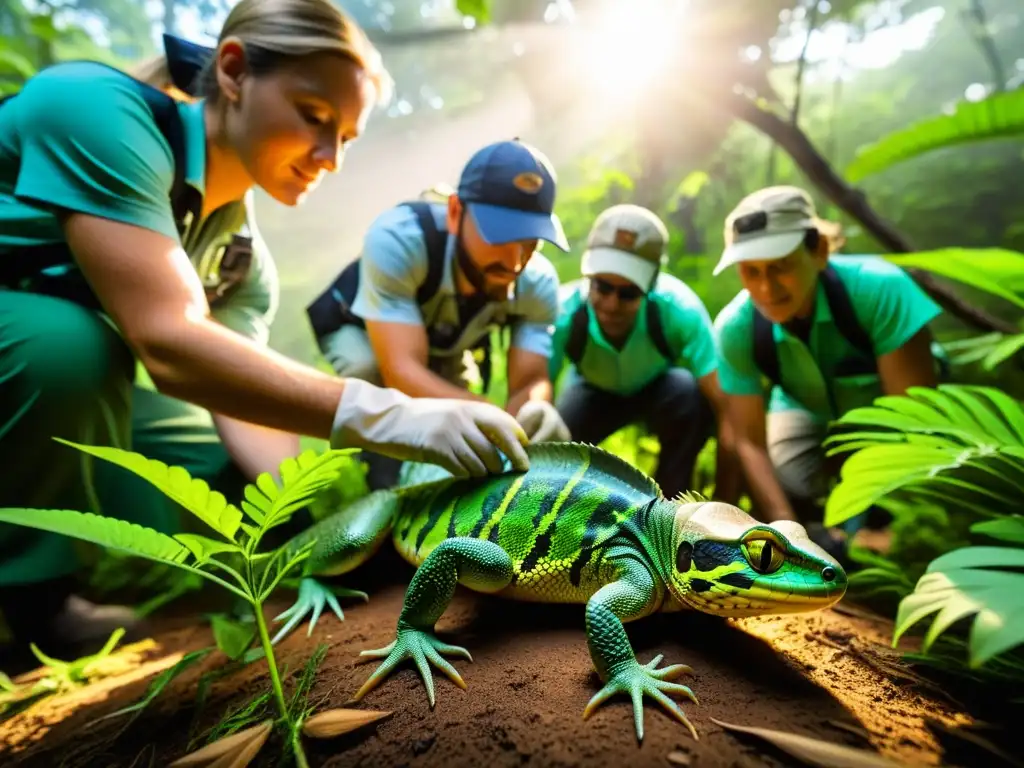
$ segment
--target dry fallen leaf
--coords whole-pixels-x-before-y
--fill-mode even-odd
[[[393,712],[340,708],[325,711],[312,716],[305,721],[302,728],[303,734],[312,738],[333,738],[389,716]]]
[[[741,726],[710,718],[715,723],[723,728],[760,737],[791,755],[809,764],[829,768],[901,768],[901,764],[884,757],[873,751],[854,748],[788,732],[762,728]]]
[[[670,763],[681,766],[690,766],[690,755],[684,752],[678,751],[674,751],[668,754],[667,758]]]
[[[268,719],[257,725],[218,740],[194,752],[188,754],[170,764],[169,768],[191,768],[201,766],[205,768],[245,768],[259,752],[272,730],[273,721]]]

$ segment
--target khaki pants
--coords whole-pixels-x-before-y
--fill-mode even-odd
[[[796,410],[768,413],[766,426],[769,457],[774,465],[779,483],[801,521],[821,521],[824,500],[829,488],[829,479],[833,469],[826,460],[822,443],[827,433],[826,425],[816,421],[806,411]]]

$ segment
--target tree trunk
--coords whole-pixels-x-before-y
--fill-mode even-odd
[[[721,104],[736,117],[750,124],[764,133],[787,151],[808,178],[836,205],[859,222],[890,252],[904,253],[914,251],[911,241],[873,209],[862,192],[850,186],[838,175],[801,130],[769,111],[761,108],[751,99],[740,94],[718,94],[710,103]],[[907,269],[913,278],[943,308],[966,323],[985,331],[996,331],[1008,334],[1020,333],[1015,325],[969,304],[957,296],[954,291],[940,284],[933,274],[921,270]]]

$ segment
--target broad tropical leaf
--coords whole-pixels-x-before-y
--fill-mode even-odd
[[[1024,546],[1024,516],[1018,514],[1008,517],[976,523],[970,527],[971,533],[982,534],[1003,541]]]
[[[1018,90],[995,94],[978,102],[960,101],[952,115],[940,115],[923,119],[887,135],[875,142],[860,149],[846,170],[846,178],[855,183],[867,176],[906,160],[938,149],[967,143],[1015,136],[1024,134],[1024,90]]]
[[[259,476],[256,483],[247,485],[242,508],[258,525],[260,529],[264,531],[287,521],[292,513],[309,503],[315,494],[324,489],[337,479],[345,463],[354,451],[350,449],[338,450],[329,450],[319,454],[312,450],[307,451],[294,458],[287,458],[279,467],[281,481],[280,488],[269,473],[264,473]]]
[[[904,396],[879,397],[873,406],[851,410],[836,422],[836,432],[826,440],[830,453],[854,451],[842,467],[841,480],[826,502],[825,525],[837,525],[877,505],[884,507],[900,501],[900,494],[910,493],[940,502],[947,510],[959,509],[973,515],[987,516],[1015,513],[1024,484],[1024,407],[997,389],[944,384],[937,389],[913,388]]]
[[[53,439],[101,459],[116,464],[148,481],[169,497],[186,509],[228,540],[233,541],[242,518],[241,511],[227,502],[221,493],[211,490],[205,481],[191,477],[185,469],[177,466],[171,467],[159,461],[148,458],[138,453],[109,447],[80,445],[60,438]]]
[[[1024,254],[1004,249],[979,249],[947,248],[903,254],[884,254],[885,259],[902,267],[919,269],[972,286],[1024,308],[1024,298],[1009,287],[1024,271]]]
[[[922,649],[927,651],[937,638],[959,620],[974,616],[968,640],[970,668],[977,668],[992,658],[1024,642],[1024,572],[1024,548],[978,546],[954,550],[934,560],[918,583],[914,592],[902,601],[895,621],[894,646],[909,628],[925,617],[938,612],[923,640]]]
[[[186,568],[190,553],[188,549],[172,537],[151,529],[118,519],[73,510],[2,508],[0,512],[0,521],[57,533],[83,540],[105,547],[120,550],[155,561]]]

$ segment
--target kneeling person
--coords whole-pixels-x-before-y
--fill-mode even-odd
[[[743,199],[726,219],[726,248],[713,274],[735,266],[744,288],[714,320],[720,352],[720,378],[734,417],[742,464],[754,500],[767,520],[800,519],[815,536],[821,531],[821,502],[838,467],[827,467],[822,443],[830,421],[885,394],[902,394],[911,386],[935,387],[938,378],[928,324],[942,311],[902,269],[876,256],[830,256],[837,244],[833,225],[818,218],[808,193],[796,187],[785,186],[762,189]]]
[[[653,212],[635,205],[618,205],[604,211],[593,225],[582,261],[583,280],[567,287],[556,327],[550,373],[554,381],[568,361],[572,367],[555,403],[574,439],[597,444],[622,427],[641,420],[658,438],[661,451],[655,478],[667,498],[690,488],[696,457],[719,421],[719,452],[716,477],[716,497],[733,503],[738,496],[738,471],[716,371],[717,363],[710,317],[698,296],[682,281],[661,271],[668,239],[666,226]]]
[[[466,352],[483,351],[482,374],[488,379],[491,330],[510,326],[512,330],[507,364],[508,396],[505,409],[517,417],[532,441],[570,438],[553,404],[547,363],[551,352],[551,329],[557,314],[558,277],[552,264],[536,250],[541,239],[568,251],[562,225],[554,212],[556,177],[546,156],[519,140],[494,143],[479,150],[464,167],[457,190],[441,202],[431,198],[403,203],[381,214],[372,224],[364,240],[362,253],[308,309],[308,313],[321,350],[337,374],[393,388],[412,396],[486,400],[468,390],[463,359]],[[367,454],[371,489],[395,484],[399,463]]]

